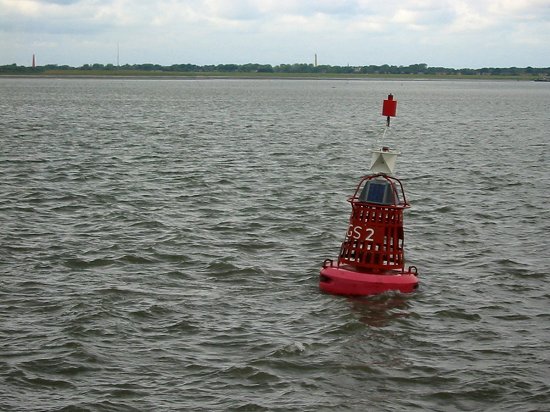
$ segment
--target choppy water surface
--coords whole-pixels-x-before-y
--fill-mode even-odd
[[[550,406],[549,172],[550,85],[525,82],[449,82],[236,80],[0,79],[0,411],[246,410],[317,411],[322,410],[544,411]],[[346,199],[368,167],[368,149],[382,131],[381,102],[391,91],[400,103],[387,143],[402,150],[397,169],[413,206],[405,215],[407,261],[420,269],[421,289],[411,296],[392,295],[355,299],[325,295],[318,291],[318,270],[324,258],[335,258],[344,235],[350,210]]]

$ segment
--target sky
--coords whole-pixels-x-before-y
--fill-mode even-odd
[[[401,65],[424,63],[431,67],[466,68],[501,67],[550,67],[550,0],[125,0],[0,0],[0,65],[13,64],[31,66],[34,53],[37,65],[54,64],[77,67],[87,64],[129,64],[152,63],[166,66],[187,63],[200,65],[257,63],[270,64],[314,63],[316,54],[318,63],[338,66]]]

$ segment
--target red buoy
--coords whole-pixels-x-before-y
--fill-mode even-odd
[[[384,146],[378,150],[372,150],[371,174],[363,177],[360,181],[354,193],[348,200],[352,209],[346,234],[336,263],[329,259],[324,261],[320,274],[320,289],[326,292],[341,295],[369,295],[392,291],[407,293],[413,292],[418,286],[417,270],[413,265],[405,269],[403,217],[403,211],[409,207],[401,181],[392,175],[398,153]],[[383,115],[395,116],[396,102],[390,94],[384,104],[389,101],[394,103],[393,107],[383,109]]]

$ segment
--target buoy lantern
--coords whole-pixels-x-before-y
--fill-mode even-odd
[[[370,174],[361,179],[354,193],[348,200],[352,208],[348,227],[336,263],[330,259],[324,260],[320,274],[320,289],[325,292],[341,295],[370,295],[393,291],[404,293],[413,292],[418,286],[417,268],[413,266],[405,267],[403,217],[403,211],[410,207],[400,180],[393,176],[396,160],[398,153],[387,147],[382,147],[372,151]],[[384,102],[382,114],[389,117],[384,136],[389,126],[389,118],[395,115],[397,102],[390,94]]]

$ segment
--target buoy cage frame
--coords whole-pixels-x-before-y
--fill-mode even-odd
[[[325,292],[341,295],[372,295],[394,290],[403,293],[413,292],[418,286],[417,271],[416,266],[410,266],[405,271],[404,249],[403,210],[410,207],[401,182],[398,178],[382,173],[365,176],[361,179],[353,195],[348,198],[352,211],[346,236],[341,246],[339,256],[336,264],[330,259],[324,260],[320,275],[320,288]]]

